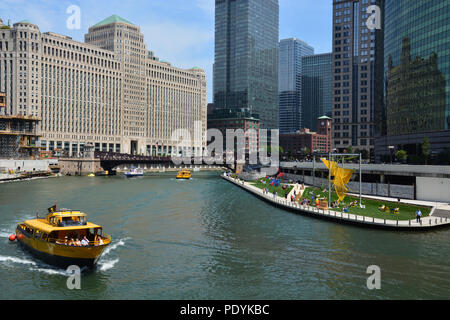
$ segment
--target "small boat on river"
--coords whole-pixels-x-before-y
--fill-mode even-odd
[[[191,178],[191,172],[188,170],[182,170],[180,171],[179,171],[176,177],[178,179],[182,179],[187,180]]]
[[[143,169],[141,168],[133,168],[129,171],[124,173],[126,177],[136,177],[143,176],[144,174]]]
[[[65,268],[69,266],[74,265],[81,267],[94,267],[104,250],[111,242],[111,237],[104,234],[101,226],[88,222],[86,214],[81,212],[68,209],[64,209],[57,211],[56,205],[49,209],[49,213],[45,219],[38,219],[28,220],[17,225],[15,237],[21,246],[32,253],[33,255],[49,264]]]

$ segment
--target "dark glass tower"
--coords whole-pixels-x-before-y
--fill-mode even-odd
[[[278,0],[215,0],[215,52],[214,75],[214,105],[215,109],[247,110],[252,113],[260,114],[261,129],[278,129],[278,49],[279,27],[279,7]]]
[[[383,108],[377,112],[381,117],[377,130],[376,152],[378,160],[387,160],[390,154],[389,146],[394,146],[395,150],[403,149],[407,151],[410,160],[422,154],[420,145],[426,136],[430,140],[431,153],[437,154],[450,147],[450,30],[447,25],[450,20],[450,1],[434,0],[385,0],[384,51],[384,63],[385,101]]]
[[[303,41],[295,38],[281,40],[279,46],[279,125],[281,134],[290,133],[295,133],[305,126],[302,123],[302,56],[314,55],[314,48]]]
[[[304,128],[308,128],[314,131],[318,131],[317,122],[317,118],[324,116],[331,117],[332,113],[332,53],[325,53],[327,54],[322,54],[307,56],[302,58],[302,123]]]

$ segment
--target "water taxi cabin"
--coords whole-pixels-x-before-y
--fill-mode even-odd
[[[177,179],[190,179],[191,177],[191,172],[188,170],[183,170],[179,171],[177,175]]]
[[[88,246],[96,246],[105,244],[109,242],[109,238],[107,236],[103,237],[101,226],[88,222],[86,214],[79,211],[73,211],[66,209],[64,209],[59,212],[54,212],[47,215],[45,219],[40,219],[28,220],[18,226],[25,235],[30,238],[38,239],[42,241],[59,244],[64,244],[68,245],[71,239],[75,240],[79,239],[80,240],[86,237],[89,242]]]

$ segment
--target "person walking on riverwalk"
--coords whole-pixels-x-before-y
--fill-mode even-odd
[[[422,213],[420,209],[419,208],[416,212],[416,222],[421,223],[421,219]]]

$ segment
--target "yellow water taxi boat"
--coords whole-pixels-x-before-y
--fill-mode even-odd
[[[80,267],[91,267],[95,266],[103,251],[111,242],[111,237],[107,235],[103,235],[101,226],[88,222],[86,214],[79,211],[75,211],[64,209],[57,211],[55,206],[49,209],[50,213],[44,219],[38,219],[28,220],[18,225],[16,229],[16,238],[20,244],[38,258],[50,264],[65,268],[71,265],[76,265]]]
[[[176,178],[179,179],[190,179],[191,177],[191,172],[188,170],[183,170],[179,171]]]

